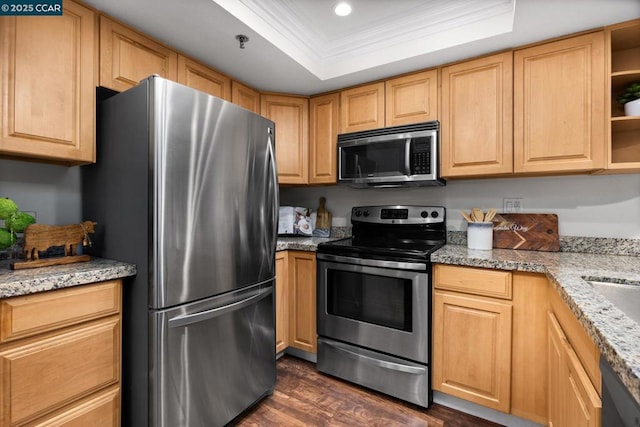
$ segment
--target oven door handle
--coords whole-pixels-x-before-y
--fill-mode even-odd
[[[372,259],[343,256],[320,253],[317,253],[317,259],[326,261],[339,262],[358,265],[376,267],[392,268],[396,269],[420,271],[425,271],[427,268],[427,264],[420,262],[404,262]]]
[[[349,357],[378,367],[416,375],[423,375],[426,369],[426,368],[410,366],[388,361],[379,360],[350,350],[344,346],[339,344],[339,343],[323,341],[323,344],[332,347],[338,351],[345,353]]]

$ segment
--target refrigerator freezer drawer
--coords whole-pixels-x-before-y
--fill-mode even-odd
[[[362,348],[324,338],[318,338],[317,370],[338,377],[424,407],[428,407],[431,398],[429,394],[429,384],[430,378],[428,366],[419,364]]]
[[[263,397],[272,392],[276,379],[275,352],[273,280],[195,303],[163,311],[151,312],[150,317],[151,332],[154,339],[151,358],[151,376],[150,425],[161,427],[186,426],[223,426]]]

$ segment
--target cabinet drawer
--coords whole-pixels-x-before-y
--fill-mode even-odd
[[[448,290],[484,296],[512,300],[512,273],[505,271],[483,269],[479,268],[444,265],[436,265],[434,269],[434,287],[438,289]]]
[[[13,343],[0,346],[0,382],[2,389],[0,400],[3,409],[0,426],[10,426],[30,421],[88,395],[102,388],[120,382],[120,321],[117,315],[76,327],[67,329],[62,333],[50,334],[38,339],[32,338],[19,343]]]
[[[114,280],[90,285],[86,285],[29,295],[10,298],[0,301],[0,343],[26,337],[59,328],[76,324],[85,321],[119,313],[120,307],[121,280]]]
[[[29,427],[82,427],[86,426],[99,427],[115,427],[120,426],[120,390],[117,386],[95,394],[51,415],[30,424]]]

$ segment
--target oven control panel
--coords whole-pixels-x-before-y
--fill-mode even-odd
[[[445,208],[441,206],[415,206],[393,205],[385,206],[367,206],[353,207],[351,218],[352,222],[362,222],[384,224],[412,224],[441,223],[445,222]]]

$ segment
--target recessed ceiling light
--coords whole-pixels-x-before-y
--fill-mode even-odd
[[[352,9],[351,5],[349,3],[345,2],[338,2],[334,7],[334,13],[339,16],[347,16],[351,13]]]

